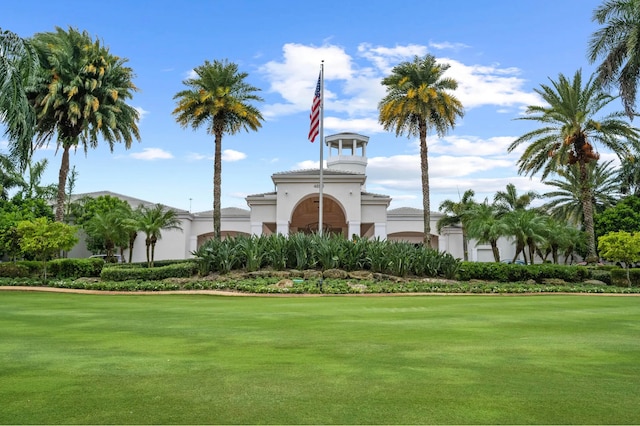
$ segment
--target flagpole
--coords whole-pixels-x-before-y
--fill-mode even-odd
[[[321,91],[320,98],[320,117],[319,130],[320,152],[319,159],[320,157],[319,174],[319,216],[318,233],[321,237],[323,233],[323,147],[324,143],[323,130],[324,106],[324,60],[321,61],[320,78],[320,87]]]

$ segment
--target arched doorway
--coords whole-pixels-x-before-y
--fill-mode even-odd
[[[304,199],[294,208],[291,219],[289,232],[292,233],[298,232],[311,233],[317,232],[319,228],[319,196],[315,195]],[[347,236],[348,228],[344,212],[341,205],[334,199],[331,196],[323,195],[323,233],[328,233],[339,234]]]

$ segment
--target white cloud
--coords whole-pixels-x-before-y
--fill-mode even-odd
[[[278,95],[281,100],[262,106],[263,115],[270,120],[285,115],[308,111],[317,79],[320,60],[325,59],[324,89],[325,121],[333,120],[352,130],[351,124],[357,126],[368,121],[373,125],[360,128],[367,131],[380,132],[377,122],[377,105],[386,93],[380,81],[400,62],[410,60],[416,55],[421,56],[428,52],[428,46],[412,44],[389,47],[363,43],[358,46],[356,58],[340,46],[326,44],[318,47],[293,43],[283,45],[281,60],[269,61],[259,69],[269,83],[269,92]],[[505,67],[498,64],[468,64],[448,58],[438,58],[439,62],[451,65],[445,75],[457,79],[459,86],[455,93],[466,109],[488,105],[498,107],[502,113],[515,111],[521,113],[527,105],[541,104],[541,100],[536,93],[526,88],[527,81],[520,76],[521,72],[517,67]],[[441,48],[453,48],[466,46],[444,41],[430,46]]]
[[[233,162],[243,160],[248,156],[245,153],[229,149],[227,149],[222,151],[222,161],[229,162]]]
[[[149,111],[144,110],[142,107],[134,107],[134,109],[138,112],[140,121],[148,114],[149,114]]]
[[[144,148],[143,152],[134,153],[130,154],[130,157],[135,159],[148,161],[157,160],[172,159],[173,155],[169,152],[159,148]]]
[[[208,160],[212,160],[214,159],[210,156],[206,156],[202,154],[191,152],[193,153],[188,153],[186,156],[187,161],[195,161]]]

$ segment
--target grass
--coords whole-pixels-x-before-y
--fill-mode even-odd
[[[199,295],[91,295],[2,292],[0,302],[0,423],[21,424],[544,424],[630,424],[639,422],[637,397],[640,386],[640,299],[633,297],[599,296],[488,296],[304,297],[296,298],[226,297]]]

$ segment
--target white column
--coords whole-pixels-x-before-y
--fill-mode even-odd
[[[277,233],[282,235],[287,236],[289,231],[289,225],[288,221],[278,221],[277,224]]]
[[[339,157],[342,156],[342,145],[343,147],[342,142],[343,142],[342,139],[339,139],[338,151],[338,155]]]
[[[386,228],[387,224],[385,223],[377,222],[375,223],[374,224],[374,237],[380,238],[382,240],[386,240],[387,236],[387,233]]]
[[[259,236],[262,235],[262,223],[260,222],[251,222],[251,235]]]
[[[362,236],[360,234],[360,230],[361,224],[360,222],[350,221],[349,220],[348,227],[348,238],[351,239],[354,234],[358,236]]]

